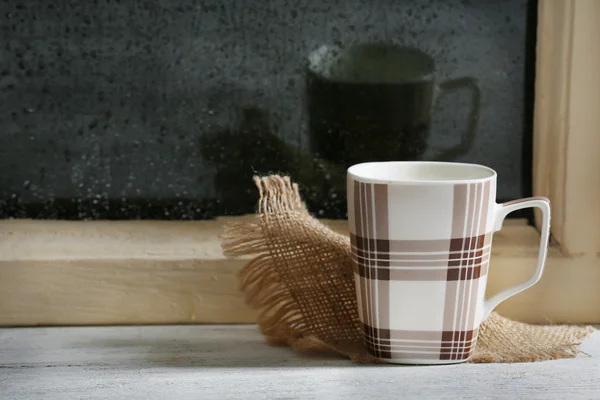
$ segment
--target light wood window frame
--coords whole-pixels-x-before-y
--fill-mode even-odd
[[[227,259],[222,255],[218,239],[222,224],[231,218],[221,218],[215,221],[173,222],[143,221],[84,222],[11,220],[0,221],[0,326],[204,323],[245,323],[254,321],[255,312],[247,308],[237,287],[236,273],[246,261]],[[536,286],[501,304],[497,310],[507,316],[525,321],[544,323],[600,323],[600,77],[600,0],[539,0],[535,102],[533,195],[550,197],[552,204],[552,242],[544,276]],[[506,222],[504,229],[495,235],[487,294],[492,294],[531,275],[535,267],[539,241],[538,231],[521,220]],[[345,221],[325,221],[338,231],[345,231]]]

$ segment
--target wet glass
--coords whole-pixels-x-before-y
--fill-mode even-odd
[[[123,219],[203,219],[254,212],[258,194],[251,177],[274,172],[289,175],[298,183],[311,211],[319,217],[346,218],[345,171],[349,165],[364,161],[403,160],[443,160],[486,164],[499,172],[498,200],[526,197],[531,189],[531,148],[535,46],[536,2],[524,0],[457,1],[439,0],[201,1],[65,1],[56,3],[34,0],[1,2],[0,129],[0,218]]]

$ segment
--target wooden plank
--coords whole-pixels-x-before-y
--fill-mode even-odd
[[[600,323],[600,292],[597,287],[600,280],[600,262],[596,259],[591,263],[589,259],[561,257],[554,253],[548,258],[543,276],[538,284],[500,304],[496,310],[503,315],[518,320],[534,323]],[[531,276],[535,270],[536,260],[532,258],[495,257],[491,262],[486,295],[490,296],[505,288],[525,280]]]
[[[600,69],[600,47],[598,41],[600,37],[600,3],[596,0],[579,0],[574,2],[573,31],[571,57],[570,103],[569,107],[568,132],[566,147],[566,177],[564,189],[565,203],[564,247],[568,254],[580,254],[592,257],[600,250]]]
[[[582,344],[582,349],[588,356],[546,362],[511,364],[464,364],[434,367],[358,366],[341,357],[312,357],[300,355],[284,347],[268,347],[254,326],[154,326],[148,327],[37,328],[0,330],[0,389],[3,398],[14,400],[59,400],[75,398],[112,399],[277,399],[363,399],[367,398],[438,399],[589,399],[597,398],[600,391],[600,334],[596,333]]]
[[[238,289],[236,274],[243,265],[243,260],[232,260],[150,259],[98,259],[0,262],[0,326],[75,325],[204,323],[255,323],[255,312],[247,307]]]
[[[10,220],[0,221],[0,261],[99,260],[113,259],[118,260],[127,259],[178,260],[217,260],[223,257],[218,238],[225,220],[215,221],[95,221],[91,222],[20,220]]]
[[[122,259],[182,260],[221,260],[223,256],[220,246],[219,236],[225,223],[249,218],[253,216],[225,217],[209,221],[93,221],[86,222],[74,221],[6,220],[0,222],[0,261],[26,261]],[[522,252],[531,250],[539,244],[539,235],[528,227],[525,220],[505,220],[505,228],[496,234],[495,251],[513,251]],[[347,234],[347,220],[323,220],[322,222],[336,232]]]
[[[600,47],[596,44],[600,33],[600,3],[596,0],[541,0],[539,6],[536,93],[534,136],[534,195],[549,197],[552,203],[553,221],[552,230],[553,238],[559,243],[564,254],[595,258],[600,248],[600,208],[597,200],[600,196],[600,114],[598,110],[600,102]],[[538,212],[536,216],[538,225],[540,221]]]
[[[552,234],[554,239],[560,242],[563,238],[562,232],[564,221],[563,199],[565,174],[565,157],[562,153],[567,132],[566,115],[568,111],[568,84],[570,68],[570,56],[573,2],[571,0],[559,1],[540,0],[538,14],[537,47],[533,142],[533,195],[549,197],[552,203]],[[539,228],[541,221],[541,214],[536,209],[536,221]]]
[[[147,221],[114,221],[81,222],[16,220],[0,222],[0,325],[24,326],[39,325],[169,324],[188,323],[236,323],[253,322],[256,314],[246,307],[235,276],[247,260],[228,259],[223,256],[218,239],[223,223],[233,218],[224,218],[215,221],[181,222]],[[600,293],[594,288],[600,280],[597,258],[591,264],[587,258],[569,258],[562,256],[557,248],[551,248],[546,274],[538,285],[503,304],[500,308],[505,315],[528,321],[580,322],[585,323],[600,322]],[[505,228],[495,234],[488,293],[492,293],[533,273],[540,239],[535,229],[520,221],[507,221]],[[346,221],[324,221],[339,232],[347,232]]]

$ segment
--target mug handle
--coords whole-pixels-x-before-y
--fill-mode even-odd
[[[469,114],[468,125],[466,133],[462,136],[459,144],[449,149],[443,150],[433,159],[441,161],[448,161],[467,153],[472,147],[475,137],[478,124],[480,105],[481,94],[476,79],[469,77],[462,77],[441,82],[437,87],[436,101],[441,96],[453,91],[465,88],[471,91],[471,109]]]
[[[526,281],[503,290],[484,301],[483,316],[481,323],[486,320],[495,307],[505,300],[535,285],[540,279],[542,275],[547,255],[548,246],[550,231],[550,221],[551,217],[550,206],[550,201],[544,197],[531,197],[496,205],[495,213],[494,232],[499,231],[502,227],[503,222],[508,214],[521,209],[533,207],[538,208],[542,211],[542,218],[540,244],[536,271],[531,278]]]

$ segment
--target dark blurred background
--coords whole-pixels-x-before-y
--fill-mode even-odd
[[[0,2],[0,217],[80,219],[202,219],[253,212],[257,197],[251,175],[273,172],[289,174],[298,182],[312,212],[321,217],[346,218],[344,163],[323,156],[311,146],[307,109],[306,63],[310,52],[326,44],[384,43],[415,47],[434,58],[436,80],[468,76],[477,80],[481,96],[475,140],[466,153],[454,157],[454,161],[482,163],[493,167],[499,173],[498,196],[500,201],[526,196],[531,192],[531,146],[535,49],[536,1],[519,0],[349,0],[203,1],[173,0],[125,1],[121,0],[69,1],[30,0]],[[432,108],[427,150],[432,155],[457,144],[468,125],[471,96],[460,89],[439,99]]]

